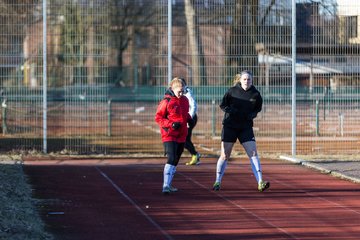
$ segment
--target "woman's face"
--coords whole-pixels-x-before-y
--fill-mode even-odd
[[[183,94],[183,88],[182,86],[178,86],[176,87],[172,87],[172,90],[177,98],[180,98]]]
[[[241,86],[244,90],[248,90],[252,85],[252,79],[250,75],[248,74],[242,74],[241,78],[240,79]]]

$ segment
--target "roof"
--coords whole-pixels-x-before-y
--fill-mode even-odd
[[[311,72],[314,74],[320,74],[339,73],[343,73],[341,70],[333,68],[327,67],[323,65],[316,64],[309,62],[297,60],[296,59],[296,63],[295,70],[297,74],[310,74]],[[265,64],[267,63],[271,65],[291,65],[292,63],[292,58],[281,55],[269,55],[259,54],[258,56],[258,60],[259,64]]]

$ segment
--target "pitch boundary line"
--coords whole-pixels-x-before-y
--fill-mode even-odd
[[[221,193],[214,192],[213,194],[217,195],[219,197],[225,201],[238,208],[244,211],[248,214],[265,223],[275,228],[281,232],[294,239],[300,239],[288,232],[286,230],[275,225],[265,219],[261,217],[249,210],[231,200],[220,194]],[[177,173],[180,175],[184,177],[188,180],[194,183],[202,188],[207,190],[210,192],[211,192],[208,187],[207,187],[190,177],[182,173]]]
[[[303,190],[297,190],[290,185],[290,184],[283,183],[282,181],[275,180],[271,180],[275,182],[276,182],[281,185],[285,186],[289,188],[294,189],[296,190],[296,192],[305,194],[311,197],[317,198],[321,200],[329,203],[336,206],[337,207],[341,208],[346,210],[358,214],[356,215],[360,215],[360,212],[353,209],[345,205],[340,204],[333,201],[327,199],[323,197],[317,196],[313,194]]]
[[[318,171],[323,172],[329,174],[330,172],[330,175],[332,171],[324,168],[319,167],[315,167],[315,165],[305,163],[307,162],[299,159],[286,157],[284,156],[280,156],[280,159],[286,160],[295,163],[315,169],[320,170]],[[298,192],[304,193],[309,196],[318,198],[329,203],[341,208],[345,209],[345,210],[353,212],[359,215],[360,215],[360,211],[355,210],[345,205],[340,204],[327,199],[302,190],[303,191],[298,190]],[[291,185],[275,180],[275,181],[284,186],[294,189]]]
[[[117,184],[113,182],[111,178],[106,175],[108,174],[106,174],[96,166],[95,167],[100,174],[116,189],[118,193],[119,193],[140,212],[151,224],[155,227],[169,240],[173,240],[173,238],[158,224],[145,212],[137,205],[135,201],[124,192]]]

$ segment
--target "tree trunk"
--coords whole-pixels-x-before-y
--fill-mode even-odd
[[[245,1],[246,0],[241,0],[236,3],[235,7],[234,16],[234,20],[233,24],[230,29],[230,34],[229,43],[227,49],[227,56],[231,57],[227,61],[230,67],[228,73],[232,76],[242,70],[246,69],[251,71],[255,74],[257,62],[257,55],[255,46],[257,42],[258,33],[257,30],[258,24],[257,20],[259,3],[258,0]]]
[[[93,85],[95,83],[94,76],[94,65],[95,67],[94,60],[94,56],[93,58],[94,52],[94,27],[92,26],[91,25],[88,29],[88,31],[87,36],[88,34],[87,41],[87,56],[85,66],[86,64],[87,72],[87,77],[88,83],[89,85]]]
[[[194,9],[190,0],[185,0],[185,13],[187,25],[187,29],[191,54],[192,64],[191,62],[192,68],[192,85],[197,86],[202,84],[206,84],[206,76],[204,56],[202,48],[199,28],[196,23],[195,18],[195,13]]]

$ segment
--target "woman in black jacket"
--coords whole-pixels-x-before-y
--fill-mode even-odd
[[[244,71],[234,77],[234,86],[228,89],[228,90],[223,97],[220,107],[224,112],[223,125],[221,139],[221,154],[217,162],[216,175],[216,180],[213,186],[213,190],[219,191],[221,186],[221,181],[226,169],[227,162],[230,157],[234,144],[238,139],[244,148],[250,160],[253,172],[256,178],[258,185],[258,190],[261,192],[269,188],[270,184],[269,182],[262,179],[262,173],[260,161],[257,153],[257,149],[253,129],[253,120],[261,110],[262,106],[262,98],[260,93],[252,84],[252,74],[248,71]]]

